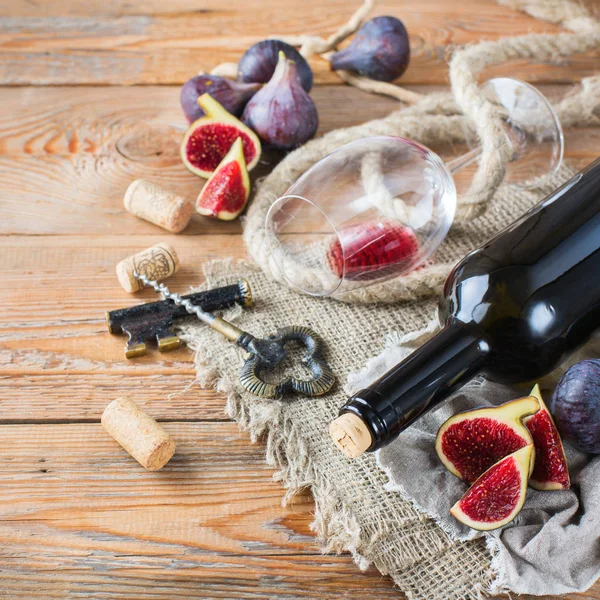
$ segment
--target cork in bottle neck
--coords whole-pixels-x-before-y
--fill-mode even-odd
[[[365,422],[356,415],[348,412],[342,414],[331,422],[329,430],[331,436],[336,446],[345,454],[350,458],[356,458],[370,448],[373,442],[372,436]]]

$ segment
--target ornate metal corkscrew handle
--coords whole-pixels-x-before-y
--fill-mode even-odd
[[[187,312],[196,316],[202,321],[250,353],[250,357],[245,361],[240,374],[240,384],[250,392],[261,397],[276,398],[289,391],[293,391],[309,396],[318,396],[326,393],[334,386],[335,378],[324,357],[324,345],[318,335],[308,327],[290,326],[279,329],[276,334],[265,339],[258,339],[225,320],[201,308],[176,293],[173,293],[164,285],[134,270],[134,277],[172,301],[178,306],[183,306]],[[306,348],[307,354],[302,361],[313,372],[310,380],[301,380],[294,377],[288,377],[276,384],[270,383],[260,376],[263,372],[280,364],[286,357],[285,344],[291,341],[297,341]]]

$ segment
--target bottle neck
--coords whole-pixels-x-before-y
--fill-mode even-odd
[[[444,329],[369,387],[352,396],[341,409],[340,413],[353,412],[369,427],[373,442],[369,450],[376,450],[390,441],[419,417],[441,403],[455,390],[475,376],[482,368],[489,351],[487,343],[478,333],[461,323],[454,321],[447,325]]]

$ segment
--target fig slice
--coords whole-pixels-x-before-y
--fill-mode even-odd
[[[241,138],[247,171],[251,170],[258,162],[261,152],[261,144],[255,133],[235,117],[229,113],[210,94],[206,93],[198,97],[198,103],[206,115],[198,119],[190,125],[183,138],[180,149],[181,157],[186,167],[193,173],[201,177],[208,178],[221,162],[237,138]]]
[[[567,462],[561,438],[553,419],[544,402],[538,384],[536,384],[531,392],[531,396],[536,397],[541,409],[533,415],[526,417],[523,422],[529,430],[532,436],[535,449],[535,461],[529,484],[533,488],[539,490],[553,490],[570,489],[570,480]]]
[[[233,220],[244,210],[250,193],[250,183],[243,152],[243,144],[241,138],[237,138],[228,152],[202,189],[196,201],[196,210],[200,215],[215,217],[221,220]]]
[[[513,520],[520,511],[526,498],[527,486],[534,447],[530,444],[503,458],[483,473],[471,486],[459,501],[451,508],[450,513],[462,523],[474,529],[485,531],[499,528]]]
[[[529,431],[522,423],[523,418],[540,410],[536,397],[528,396],[498,406],[477,409],[457,414],[449,418],[438,430],[435,447],[440,460],[450,472],[469,483],[473,483],[478,477],[499,460],[525,446],[533,444],[533,440]]]

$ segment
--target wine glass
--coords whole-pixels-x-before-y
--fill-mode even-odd
[[[311,295],[327,296],[409,273],[423,266],[443,241],[454,219],[457,196],[453,174],[480,158],[481,148],[474,148],[461,157],[446,163],[435,153],[420,143],[397,136],[377,136],[354,141],[339,148],[316,163],[293,184],[284,195],[272,204],[266,217],[266,229],[273,264],[291,286]],[[511,78],[497,78],[488,81],[482,86],[487,98],[501,109],[505,135],[512,146],[512,159],[507,167],[505,181],[526,186],[537,185],[560,167],[563,151],[563,136],[560,124],[549,102],[538,90],[526,83]]]

